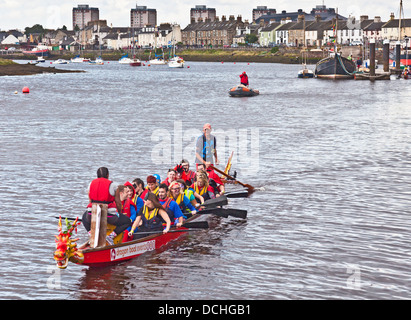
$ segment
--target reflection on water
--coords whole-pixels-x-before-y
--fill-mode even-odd
[[[0,78],[0,143],[0,203],[3,226],[0,230],[2,253],[0,270],[3,276],[2,297],[14,299],[251,299],[366,299],[409,298],[410,259],[409,220],[411,164],[411,115],[409,82],[400,80],[374,82],[303,80],[295,78],[300,66],[268,64],[190,63],[190,69],[174,70],[163,67],[128,68],[113,62],[102,66],[66,65],[58,68],[85,68],[87,73]],[[193,142],[205,122],[210,122],[218,139],[219,156],[223,163],[235,151],[233,167],[241,181],[259,188],[249,199],[231,199],[229,207],[249,210],[247,221],[209,217],[211,229],[189,234],[159,251],[147,253],[136,259],[109,268],[95,269],[73,265],[57,273],[53,267],[54,235],[58,233],[56,216],[80,216],[87,204],[86,188],[99,166],[108,166],[111,178],[119,184],[157,172],[164,178],[169,167],[185,157],[194,162]],[[227,90],[239,81],[238,75],[247,70],[252,88],[260,89],[260,96],[244,99],[229,98]],[[13,94],[25,86],[30,87],[30,95]],[[153,155],[158,148],[167,153],[157,158]],[[87,233],[80,227],[79,234],[83,240]]]

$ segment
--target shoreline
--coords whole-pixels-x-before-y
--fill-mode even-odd
[[[54,74],[61,73],[75,73],[86,72],[82,70],[71,70],[57,69],[54,67],[41,67],[36,65],[28,64],[30,63],[24,64],[12,63],[2,64],[0,59],[0,76],[25,76],[30,75],[50,73]]]

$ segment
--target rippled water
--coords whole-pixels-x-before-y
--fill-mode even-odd
[[[175,70],[158,66],[133,68],[112,62],[103,66],[66,65],[57,68],[86,69],[86,73],[0,78],[0,181],[0,213],[3,224],[0,230],[2,283],[0,292],[3,299],[410,299],[411,279],[410,229],[411,179],[411,81],[397,80],[376,82],[352,81],[301,80],[296,78],[300,66],[272,64],[220,63],[188,63],[190,68]],[[114,181],[120,183],[157,172],[164,178],[168,168],[183,156],[194,162],[193,142],[205,122],[211,122],[218,139],[218,151],[223,163],[234,150],[234,167],[241,181],[256,186],[259,190],[247,199],[232,199],[230,207],[248,210],[248,220],[210,218],[210,230],[193,233],[157,252],[148,253],[136,259],[110,268],[90,269],[72,264],[59,273],[53,262],[54,236],[57,232],[57,215],[70,216],[80,215],[87,204],[86,188],[100,166],[107,166]],[[238,76],[244,70],[249,74],[251,86],[260,90],[261,96],[240,99],[230,98],[226,91],[240,80]],[[32,92],[26,96],[19,92],[26,85]],[[81,227],[78,234],[84,239],[86,233]]]

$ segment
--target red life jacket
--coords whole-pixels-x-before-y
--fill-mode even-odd
[[[93,205],[90,203],[101,203],[108,204],[108,208],[116,208],[115,199],[115,197],[110,194],[109,191],[110,185],[113,182],[105,178],[97,178],[92,181],[90,185],[89,196],[89,197],[91,201],[87,207],[91,207]]]
[[[131,206],[133,206],[137,212],[137,208],[136,206],[132,200],[128,198],[129,199],[124,200],[122,204],[123,208],[122,209],[122,213],[129,217],[130,219],[131,215]]]

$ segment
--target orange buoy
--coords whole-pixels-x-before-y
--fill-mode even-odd
[[[24,87],[22,90],[22,93],[29,93],[30,91],[28,87]]]

